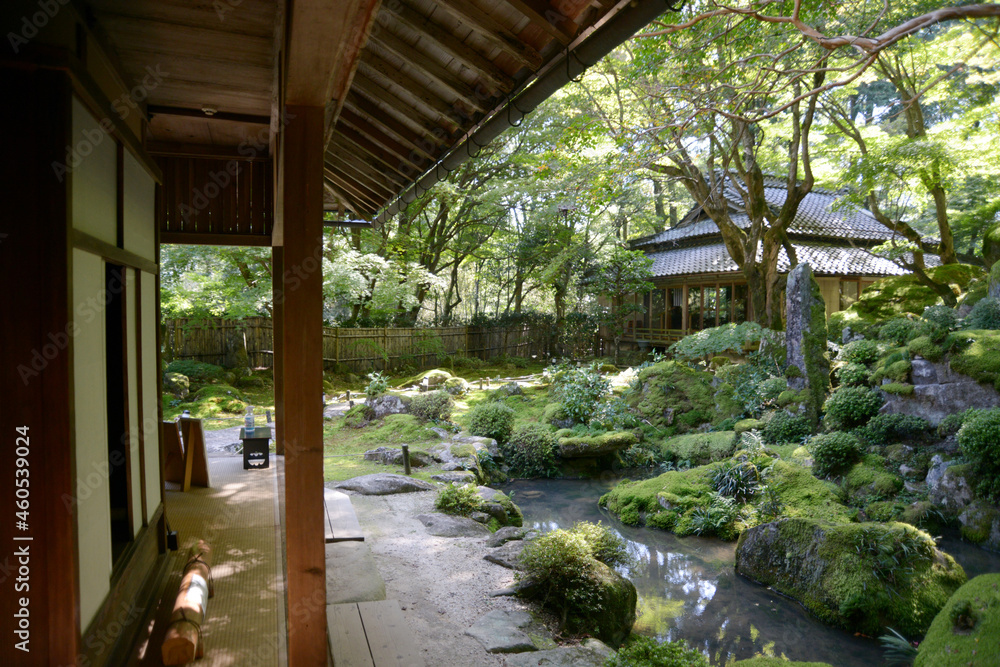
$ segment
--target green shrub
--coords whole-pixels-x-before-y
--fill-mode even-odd
[[[1000,300],[988,297],[981,300],[975,304],[970,312],[963,321],[963,327],[967,329],[982,329],[993,330],[1000,329]]]
[[[220,380],[225,372],[224,368],[211,364],[190,360],[181,359],[170,362],[167,366],[165,372],[185,374],[192,382],[206,382],[214,380]]]
[[[867,367],[862,364],[849,362],[835,369],[835,376],[840,385],[853,386],[864,385],[870,380],[870,373]]]
[[[780,444],[790,442],[798,442],[812,433],[813,428],[811,420],[805,415],[792,415],[783,410],[778,410],[771,419],[766,422],[762,434],[763,439],[770,444]]]
[[[824,403],[825,421],[831,429],[852,429],[862,426],[878,413],[884,402],[879,390],[865,387],[838,387]]]
[[[878,359],[879,355],[879,349],[877,344],[873,341],[865,339],[860,339],[846,344],[841,348],[838,358],[849,362],[870,365]]]
[[[930,426],[929,422],[923,418],[900,414],[877,414],[864,426],[857,430],[856,434],[867,443],[874,446],[883,446],[920,437]]]
[[[705,329],[696,333],[686,336],[668,348],[668,352],[676,359],[687,362],[696,361],[706,357],[713,357],[728,352],[743,354],[748,345],[759,342],[763,338],[773,336],[774,332],[769,330],[754,322],[745,322],[738,324],[729,324]]]
[[[940,345],[936,344],[929,336],[919,336],[908,343],[908,350],[911,355],[917,355],[933,362],[939,361],[943,357],[944,352]]]
[[[958,316],[955,310],[949,307],[942,305],[936,305],[925,308],[922,319],[932,323],[941,329],[946,331],[951,330],[956,328],[958,324]]]
[[[485,367],[488,363],[486,361],[475,357],[470,357],[459,354],[450,357],[451,364],[453,368],[464,369],[477,369]]]
[[[514,429],[508,440],[500,447],[512,475],[520,477],[553,477],[557,472],[557,465],[555,453],[557,442],[555,435],[546,425],[534,423],[520,425]]]
[[[731,388],[731,396],[742,413],[734,416],[759,417],[765,403],[771,400],[764,395],[764,384],[774,379],[785,381],[780,377],[780,367],[770,356],[754,352],[749,355],[744,363],[726,365],[717,371],[716,377]],[[768,387],[773,388],[777,383],[772,382]]]
[[[363,403],[359,403],[347,411],[344,416],[344,426],[350,428],[361,428],[367,425],[374,417],[374,409]]]
[[[488,401],[476,405],[468,412],[469,430],[473,435],[493,438],[499,443],[506,442],[512,433],[515,415],[515,411],[504,403]]]
[[[960,413],[954,413],[947,416],[938,424],[937,431],[938,436],[943,438],[957,434],[967,419],[977,412],[973,407]]]
[[[641,420],[629,407],[627,403],[622,397],[612,396],[600,403],[594,412],[590,421],[591,426],[609,430],[622,430],[635,428],[641,425]]]
[[[673,641],[662,643],[655,638],[638,635],[633,635],[626,644],[619,648],[616,654],[606,660],[605,667],[708,667],[709,663],[703,654],[696,649],[689,648],[683,640]]]
[[[880,327],[878,335],[879,340],[885,341],[896,347],[902,346],[906,344],[910,338],[917,324],[907,317],[898,317],[890,320]]]
[[[370,380],[365,390],[366,395],[371,398],[383,395],[388,391],[388,382],[390,378],[377,371],[373,371],[365,376]]]
[[[556,398],[562,405],[567,417],[578,423],[588,424],[598,407],[600,400],[608,391],[611,383],[593,367],[587,368],[571,368],[557,372],[554,376],[554,393]]]
[[[958,443],[964,456],[973,464],[973,470],[980,479],[976,490],[985,497],[994,500],[1000,500],[1000,407],[978,411],[968,417],[958,432]]]
[[[759,491],[761,480],[761,473],[750,460],[730,460],[722,463],[716,467],[712,474],[712,483],[714,488],[720,495],[732,498],[741,503],[745,503]]]
[[[460,485],[456,484],[448,484],[439,490],[435,503],[435,507],[445,513],[454,515],[467,516],[473,512],[480,510],[484,503],[483,499],[478,493],[477,485],[471,484]]]
[[[815,436],[809,440],[808,446],[814,456],[813,473],[819,477],[824,477],[828,475],[844,471],[853,464],[860,460],[862,452],[860,443],[857,438],[848,433],[840,432],[834,432]]]
[[[776,400],[781,393],[788,389],[787,379],[780,377],[773,377],[765,380],[761,383],[759,391],[761,397],[764,401],[769,402]]]
[[[426,421],[448,420],[452,413],[454,402],[451,396],[447,391],[437,390],[413,396],[409,408],[409,412],[420,419]]]
[[[626,542],[615,532],[600,522],[596,523],[582,521],[575,523],[571,531],[582,536],[590,547],[594,558],[611,567],[617,567],[630,564],[632,560],[628,553]]]

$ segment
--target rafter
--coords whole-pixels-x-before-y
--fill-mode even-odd
[[[436,4],[439,9],[470,28],[486,41],[499,49],[521,64],[533,70],[537,70],[542,65],[542,57],[534,48],[526,44],[504,25],[471,3],[461,0],[435,0]]]
[[[571,19],[550,5],[544,0],[503,0],[524,15],[535,25],[539,27],[561,43],[565,45],[572,41],[579,29],[579,25]]]
[[[375,75],[383,77],[412,97],[420,103],[444,117],[450,119],[457,113],[462,113],[462,107],[450,104],[430,90],[424,85],[407,74],[397,69],[385,60],[370,52],[366,51],[362,57],[363,66],[359,68],[358,76],[362,74],[373,80]],[[465,109],[463,114],[471,118],[475,110]]]
[[[359,72],[354,81],[355,89],[372,99],[376,100],[385,104],[401,117],[409,119],[435,136],[442,131],[446,137],[450,137],[458,128],[457,123],[446,117],[449,122],[446,128],[443,123],[438,123],[422,113],[417,114],[412,104],[402,99],[378,85],[378,84]]]

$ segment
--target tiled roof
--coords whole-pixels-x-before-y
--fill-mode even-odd
[[[865,275],[880,276],[903,275],[909,272],[890,261],[873,255],[863,248],[858,248],[818,244],[806,244],[794,243],[799,262],[808,262],[817,275]],[[649,253],[648,257],[653,258],[652,273],[654,278],[693,274],[737,272],[738,268],[722,242],[706,245],[673,249]],[[779,272],[787,272],[789,267],[787,255],[782,248],[778,261]],[[930,267],[938,264],[937,256],[925,255],[925,260]]]
[[[862,241],[877,241],[891,238],[894,234],[891,230],[880,223],[866,210],[831,210],[838,198],[837,194],[826,190],[815,190],[805,196],[800,203],[796,216],[789,228],[789,234],[834,239],[850,239]],[[720,233],[716,224],[703,213],[698,213],[693,220],[633,243],[634,248],[644,248],[661,244],[712,236]],[[765,188],[765,197],[772,208],[780,208],[788,195],[784,184],[775,187],[769,184]],[[733,223],[744,229],[750,226],[749,218],[745,214],[732,215]],[[732,192],[729,198],[731,202],[740,203],[739,196]]]

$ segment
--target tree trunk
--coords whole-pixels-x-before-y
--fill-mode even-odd
[[[954,240],[948,219],[947,206],[947,196],[942,186],[938,183],[928,189],[933,197],[940,238],[940,249],[939,254],[942,264],[952,264],[958,262],[954,246]]]

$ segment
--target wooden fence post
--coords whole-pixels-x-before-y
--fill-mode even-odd
[[[339,331],[339,327],[334,329],[334,358],[335,364],[339,366]]]

